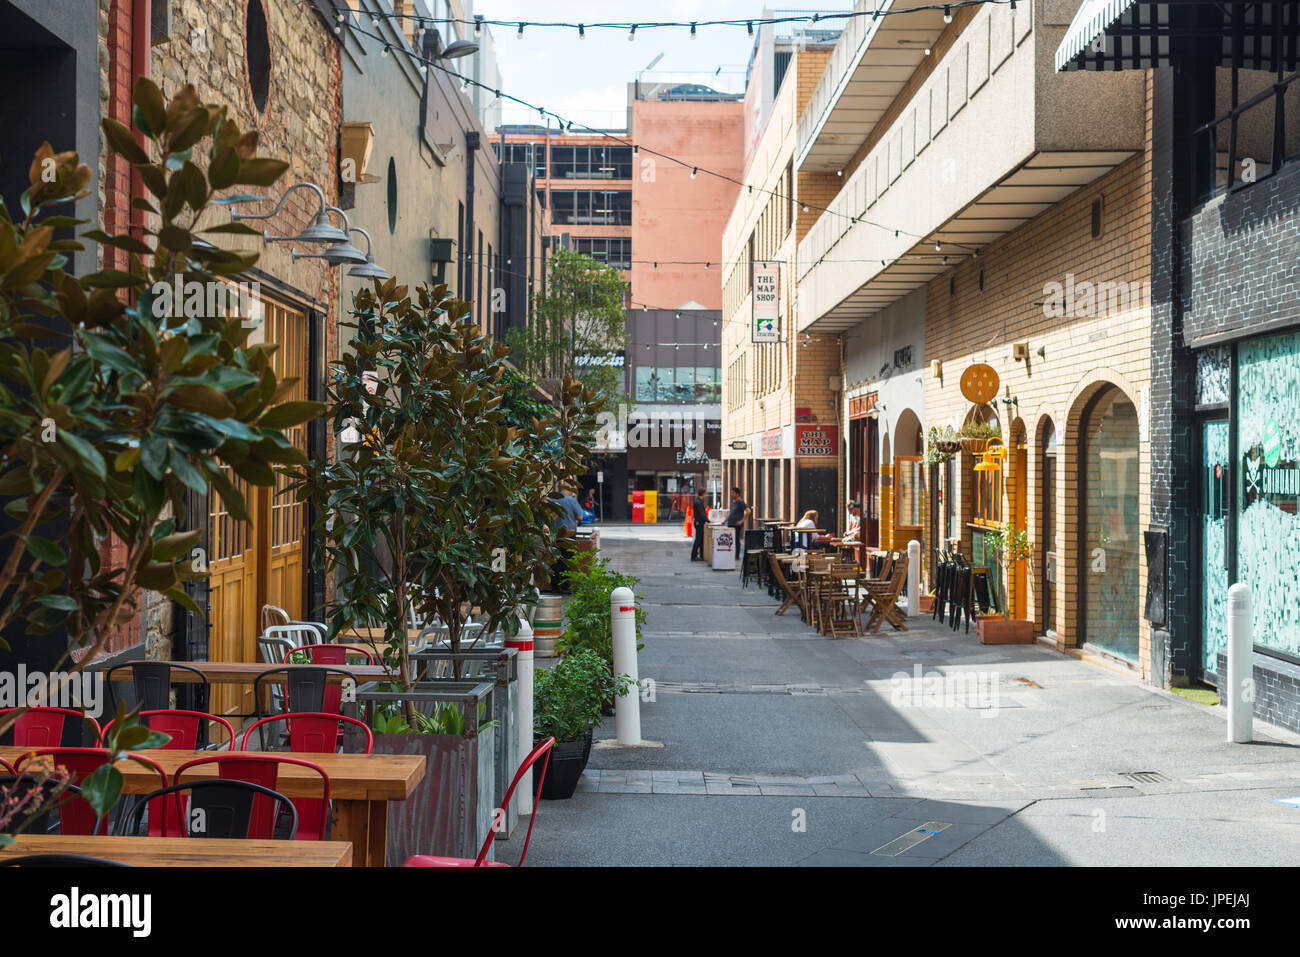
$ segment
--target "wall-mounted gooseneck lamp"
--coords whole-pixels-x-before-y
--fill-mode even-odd
[[[391,277],[387,270],[375,263],[373,255],[372,239],[368,231],[360,227],[352,227],[349,232],[362,234],[367,239],[366,261],[351,268],[348,272],[348,277],[367,278],[372,278],[386,280]]]
[[[321,254],[311,254],[299,253],[295,250],[290,251],[294,261],[303,258],[318,258],[326,260],[330,265],[341,265],[345,263],[366,264],[367,256],[351,243],[346,234],[352,230],[346,214],[336,207],[326,206],[324,212],[327,214],[331,212],[336,213],[342,219],[344,226],[344,241],[330,244]]]
[[[305,188],[314,191],[319,201],[319,208],[311,224],[296,236],[274,236],[264,231],[264,242],[291,240],[320,243],[339,243],[348,241],[347,233],[329,223],[327,200],[323,191],[317,184],[307,181],[300,181],[287,189],[271,211],[266,213],[241,213],[231,208],[231,220],[236,221],[270,219],[279,213],[290,195],[297,190]],[[233,201],[231,203],[256,202],[266,202],[270,197],[250,197]]]

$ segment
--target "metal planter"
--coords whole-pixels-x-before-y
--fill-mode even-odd
[[[516,650],[495,646],[457,653],[440,649],[415,653],[410,656],[424,672],[419,678],[420,682],[444,685],[466,680],[494,682],[495,690],[492,699],[492,718],[496,721],[494,754],[495,778],[494,801],[499,808],[504,802],[505,794],[523,756],[519,754],[518,667]],[[517,802],[512,800],[507,807],[503,830],[498,835],[498,839],[508,838],[513,832],[518,820]],[[459,678],[455,677],[453,667],[458,661],[466,664]]]
[[[388,837],[386,865],[399,866],[412,855],[420,854],[473,859],[491,830],[495,808],[495,727],[480,727],[478,715],[480,703],[491,714],[494,685],[488,682],[419,682],[412,692],[383,692],[377,683],[368,683],[356,689],[357,702],[413,702],[420,713],[432,714],[436,703],[457,703],[465,717],[464,734],[374,734],[374,752],[425,756],[427,764],[425,779],[405,801],[388,801]],[[487,859],[494,859],[491,848]]]

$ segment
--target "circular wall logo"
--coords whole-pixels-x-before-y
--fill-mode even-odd
[[[1280,459],[1282,440],[1281,431],[1276,418],[1271,417],[1265,425],[1262,446],[1262,453],[1265,464],[1270,468],[1276,468]]]

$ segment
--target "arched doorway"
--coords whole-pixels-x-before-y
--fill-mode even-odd
[[[1049,416],[1040,425],[1038,438],[1039,514],[1039,540],[1037,547],[1041,624],[1044,634],[1050,637],[1056,636],[1056,592],[1057,570],[1056,517],[1056,487],[1058,436],[1054,423]]]
[[[1118,387],[1106,386],[1090,399],[1081,417],[1079,473],[1080,557],[1079,632],[1081,641],[1136,663],[1138,659],[1141,608],[1139,589],[1141,531],[1139,513],[1139,427],[1136,407]]]
[[[905,409],[899,416],[894,433],[894,508],[895,548],[905,549],[911,540],[921,541],[923,532],[924,490],[923,439],[919,417],[910,409]]]

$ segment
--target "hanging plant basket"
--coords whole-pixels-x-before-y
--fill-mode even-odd
[[[956,454],[962,450],[962,446],[961,442],[954,440],[938,440],[934,444],[937,451],[948,455]]]
[[[960,441],[961,448],[974,454],[981,454],[986,451],[989,439],[985,437],[963,437]]]

